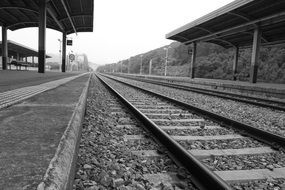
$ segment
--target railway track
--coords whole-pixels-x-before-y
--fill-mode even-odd
[[[130,79],[148,83],[165,86],[173,88],[187,91],[194,92],[206,95],[214,96],[216,97],[223,98],[245,103],[254,105],[262,107],[269,108],[277,110],[285,111],[285,102],[283,101],[276,100],[272,99],[268,99],[254,96],[248,96],[240,94],[227,92],[223,91],[208,89],[200,88],[198,87],[188,86],[180,84],[160,81],[142,78],[123,76],[118,76],[121,77],[128,78]]]
[[[100,76],[100,79],[113,91],[122,95],[116,94],[147,127],[159,142],[165,146],[170,155],[177,162],[183,165],[191,174],[191,178],[195,185],[201,189],[242,189],[248,187],[260,189],[281,189],[285,181],[285,161],[283,149],[285,145],[285,138],[215,114],[158,94],[149,92],[119,81]],[[157,151],[145,146],[140,150],[135,151],[132,153],[145,157],[160,157]],[[150,144],[145,136],[135,133],[131,135],[125,135],[126,140],[134,143],[145,144]],[[126,127],[132,128],[132,125]]]

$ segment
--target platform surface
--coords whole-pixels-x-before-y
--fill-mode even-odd
[[[79,72],[67,72],[63,73],[58,71],[48,71],[44,73],[39,73],[36,71],[26,71],[6,70],[0,70],[0,93],[6,91],[28,86],[36,85],[50,81],[59,79],[79,74]]]
[[[90,75],[86,74],[56,88],[37,95],[11,107],[0,110],[0,190],[30,190],[35,189],[45,173],[50,161],[54,155],[61,137],[66,128],[85,85]],[[18,82],[23,86],[35,85],[40,83],[49,81],[64,77],[61,73],[47,73],[43,76],[38,76],[38,74],[31,72],[21,73],[18,75],[10,75],[11,73],[0,72],[1,79],[8,80],[8,77],[12,77],[14,79],[9,81],[9,88],[15,88],[19,86]],[[65,77],[76,74],[74,73],[67,73]],[[1,81],[2,86],[5,84]],[[9,76],[5,78],[4,75]],[[27,74],[30,74],[27,78]]]

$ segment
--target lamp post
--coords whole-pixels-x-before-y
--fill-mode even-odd
[[[61,54],[61,42],[63,42],[59,39],[58,38],[59,44],[59,65],[62,65],[60,64]]]
[[[152,58],[149,63],[149,75],[151,75],[152,63]]]
[[[127,73],[129,74],[130,72],[131,59],[132,58],[129,58],[128,63]]]
[[[166,50],[165,64],[164,75],[165,77],[167,74],[167,69],[168,55],[168,49],[172,47],[169,46],[163,49]]]
[[[140,55],[141,59],[140,70],[140,75],[142,75],[142,67],[143,55]]]

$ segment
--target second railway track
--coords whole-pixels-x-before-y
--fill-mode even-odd
[[[118,76],[121,77],[128,78],[130,79],[148,83],[153,84],[165,86],[173,88],[202,94],[222,98],[233,100],[238,102],[242,102],[262,107],[269,108],[282,111],[285,111],[285,102],[273,99],[270,99],[261,97],[244,95],[236,93],[222,91],[218,90],[214,90],[206,88],[202,88],[186,85],[176,83],[166,82],[156,80],[141,78],[125,76]]]
[[[285,138],[253,127],[243,128],[236,121],[224,120],[219,122],[219,118],[195,110],[171,100],[168,98],[167,100],[149,93],[104,77],[100,77],[109,85],[121,94],[131,105],[140,118],[148,120],[145,124],[149,129],[163,144],[166,143],[169,151],[172,156],[186,167],[192,175],[193,180],[200,189],[214,189],[213,183],[219,184],[216,189],[229,189],[230,185],[234,189],[272,189],[276,190],[281,189],[285,179],[285,161],[283,148],[285,144]],[[155,157],[159,156],[156,151],[149,149],[135,152],[136,154],[147,157]],[[144,136],[138,135],[125,135],[126,140],[138,142],[145,141]],[[243,136],[246,132],[248,136]]]

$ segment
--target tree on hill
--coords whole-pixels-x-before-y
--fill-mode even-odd
[[[197,48],[197,53],[195,75],[197,77],[203,78],[224,79],[232,80],[233,58],[233,48],[226,49],[217,45],[209,43],[198,43]],[[285,83],[285,45],[277,47],[261,48],[260,53],[258,71],[258,81],[266,82]],[[191,58],[191,54],[188,53],[191,46],[187,46],[177,42],[174,42],[169,45],[170,47],[168,53],[168,75],[179,76],[188,76],[189,69],[189,65]],[[143,73],[148,73],[150,60],[152,59],[152,74],[162,75],[164,71],[166,52],[164,48],[169,46],[164,46],[150,51],[143,54]],[[237,79],[243,81],[248,81],[250,76],[251,60],[251,48],[240,49],[237,70]],[[131,58],[130,73],[139,73],[140,69],[141,59],[140,55],[136,55]],[[129,60],[123,60],[124,66]],[[98,69],[101,70],[106,66],[102,66],[103,67]],[[124,68],[124,72],[126,72],[126,65]],[[118,63],[114,63],[115,67]]]

